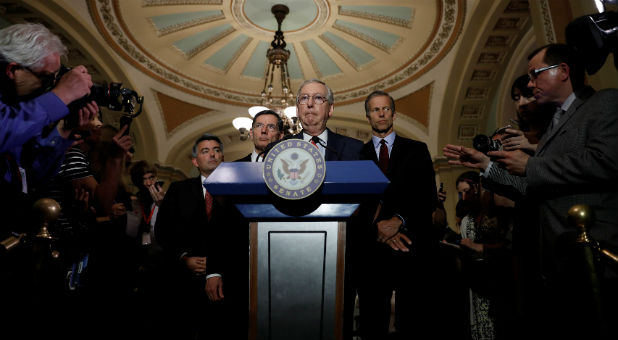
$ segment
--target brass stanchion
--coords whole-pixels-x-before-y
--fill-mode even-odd
[[[584,287],[591,293],[590,297],[593,303],[592,310],[589,312],[595,313],[594,317],[589,320],[595,320],[598,324],[588,326],[594,329],[600,330],[603,318],[601,295],[601,290],[597,272],[597,265],[599,250],[598,243],[590,238],[588,231],[595,221],[594,211],[589,206],[581,204],[572,206],[569,210],[567,219],[569,223],[577,229],[578,234],[575,242],[583,257],[583,274],[587,276],[587,281],[588,287]]]
[[[37,200],[33,206],[33,208],[39,216],[40,228],[35,237],[41,239],[46,239],[51,240],[52,238],[48,230],[49,223],[54,222],[58,217],[60,213],[61,208],[59,204],[54,200],[49,198],[44,198]]]
[[[39,217],[38,222],[39,228],[37,232],[34,236],[23,233],[15,233],[0,242],[0,250],[3,252],[8,252],[13,250],[25,243],[35,242],[35,244],[45,240],[48,246],[50,241],[53,239],[48,230],[49,224],[54,222],[58,217],[60,213],[61,207],[55,200],[48,198],[43,198],[36,201],[33,206],[34,213]],[[52,252],[54,259],[58,255]]]

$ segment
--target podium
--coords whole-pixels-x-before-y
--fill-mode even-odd
[[[326,175],[320,190],[309,197],[301,200],[285,200],[271,193],[264,181],[263,172],[263,163],[241,162],[223,163],[207,178],[206,188],[215,197],[225,200],[225,204],[234,204],[249,223],[250,237],[250,274],[249,339],[342,339],[346,224],[358,208],[361,201],[384,192],[389,181],[372,161],[326,161]]]

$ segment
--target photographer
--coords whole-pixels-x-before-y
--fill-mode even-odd
[[[67,105],[77,99],[89,94],[92,81],[85,67],[81,66],[76,67],[59,80],[54,88],[56,76],[61,64],[59,59],[66,56],[67,50],[58,37],[42,25],[28,23],[13,25],[0,30],[0,65],[3,71],[0,75],[0,185],[2,191],[0,205],[5,212],[3,226],[8,229],[0,231],[1,238],[11,229],[24,224],[23,218],[33,202],[30,197],[34,188],[57,172],[65,152],[74,141],[69,138],[71,131],[65,129],[60,122],[46,132],[45,127],[58,121],[69,113]],[[99,110],[94,102],[88,104],[77,113],[80,124],[88,121]]]
[[[590,273],[585,272],[574,248],[576,230],[567,220],[569,209],[575,204],[585,204],[594,208],[596,223],[589,233],[600,246],[614,252],[618,250],[618,214],[616,214],[618,173],[618,154],[615,147],[618,142],[618,90],[606,89],[597,92],[584,85],[585,74],[582,62],[569,45],[551,44],[535,50],[529,57],[528,70],[529,82],[538,103],[552,105],[555,111],[551,124],[541,139],[533,157],[520,150],[510,151],[492,151],[486,155],[476,150],[455,145],[446,145],[443,150],[445,156],[451,158],[450,164],[481,169],[488,180],[494,182],[511,181],[523,184],[525,199],[530,200],[538,210],[541,239],[541,262],[544,281],[543,294],[545,313],[549,318],[541,331],[542,337],[582,337],[609,338],[618,331],[614,321],[618,315],[614,307],[618,302],[614,289],[618,283],[618,272],[615,267],[598,264],[598,278],[601,289],[592,297],[593,289],[586,280]],[[498,163],[489,167],[489,155]]]
[[[79,66],[56,81],[62,58],[67,56],[67,50],[58,37],[40,24],[23,23],[10,26],[0,30],[0,141],[0,213],[2,217],[0,231],[0,241],[15,233],[29,233],[35,227],[31,211],[39,187],[46,183],[58,170],[67,150],[75,141],[68,138],[72,132],[59,121],[69,114],[68,104],[90,93],[91,79],[85,67]],[[37,332],[26,324],[33,313],[40,310],[39,301],[45,297],[50,286],[46,284],[48,273],[40,269],[42,264],[54,261],[48,251],[38,251],[28,242],[29,247],[18,247],[9,253],[3,253],[0,259],[0,288],[4,293],[3,297],[5,305],[14,307],[5,324],[14,327],[5,334],[7,338],[29,337],[20,332],[28,331]],[[78,127],[85,124],[98,112],[97,103],[90,103],[75,112]],[[21,334],[14,336],[10,333],[13,329]]]

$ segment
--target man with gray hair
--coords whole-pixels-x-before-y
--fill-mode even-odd
[[[325,161],[332,161],[355,160],[359,159],[360,151],[363,145],[362,141],[335,133],[326,127],[326,123],[333,113],[334,109],[334,97],[332,91],[323,81],[316,79],[310,79],[302,83],[297,93],[296,105],[297,109],[297,114],[302,124],[303,129],[301,133],[293,136],[292,138],[301,139],[312,143],[320,150],[325,157]]]
[[[69,138],[72,131],[65,129],[61,120],[69,113],[68,104],[89,94],[92,83],[91,78],[84,66],[77,66],[56,82],[57,75],[61,65],[60,58],[67,56],[67,50],[58,37],[40,24],[25,23],[12,25],[0,30],[0,110],[0,188],[3,193],[0,204],[8,213],[3,215],[5,219],[2,225],[8,228],[15,228],[24,224],[22,219],[23,211],[31,206],[30,198],[32,191],[56,173],[62,161],[64,153],[74,141]],[[78,112],[80,125],[86,125],[98,112],[97,103],[93,102],[88,104]],[[56,123],[55,127],[44,131],[45,126]],[[0,230],[1,234],[7,230]]]
[[[89,94],[92,84],[91,77],[84,66],[76,66],[55,83],[61,64],[61,58],[66,56],[67,50],[58,37],[42,25],[26,23],[13,25],[0,30],[0,63],[3,71],[0,75],[0,152],[5,152],[24,144],[27,140],[40,134],[43,127],[64,117],[69,113],[68,104]],[[98,113],[96,103],[92,103],[83,109]],[[63,132],[60,125],[58,131]]]
[[[31,211],[36,195],[35,189],[39,188],[59,170],[66,150],[75,142],[69,137],[73,131],[64,128],[63,122],[57,123],[69,113],[68,104],[89,94],[92,81],[85,67],[79,65],[66,74],[56,83],[57,74],[61,66],[60,59],[67,55],[67,50],[58,37],[40,24],[23,23],[9,26],[0,30],[0,217],[0,241],[13,233],[31,233]],[[48,273],[49,266],[34,275],[34,263],[19,250],[10,254],[15,256],[2,263],[11,265],[0,268],[0,281],[4,291],[12,293],[6,295],[8,305],[17,306],[5,323],[22,332],[18,337],[38,337],[39,330],[29,328],[25,323],[34,311],[48,309],[46,291],[56,282],[41,273]],[[79,125],[87,125],[99,111],[94,101],[76,113],[79,117]],[[41,328],[51,334],[56,330],[45,325]],[[24,295],[30,295],[28,302],[23,299]],[[33,291],[46,292],[32,295]],[[32,280],[43,276],[47,279]],[[6,338],[12,338],[10,331]]]
[[[334,113],[334,98],[332,90],[323,81],[316,79],[310,79],[303,82],[298,89],[296,101],[297,115],[301,121],[303,130],[298,134],[292,136],[291,138],[302,139],[313,144],[320,150],[326,161],[350,161],[359,159],[363,145],[362,141],[336,133],[326,127],[327,121]],[[353,318],[356,294],[356,271],[353,267],[353,260],[354,246],[357,242],[358,233],[356,227],[357,221],[351,220],[348,224],[346,240],[346,261],[344,297],[343,334],[344,339],[351,339],[353,335]]]

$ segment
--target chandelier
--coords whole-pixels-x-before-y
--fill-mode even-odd
[[[284,135],[299,133],[301,129],[300,124],[296,115],[295,96],[292,90],[291,85],[287,62],[290,55],[290,51],[286,49],[286,44],[281,27],[283,20],[289,12],[289,8],[286,5],[278,4],[271,7],[271,12],[273,13],[278,24],[278,28],[270,47],[267,51],[266,55],[268,62],[263,88],[261,92],[261,105],[249,108],[249,114],[253,117],[262,110],[270,109],[278,113],[281,117],[284,123]],[[246,140],[248,137],[248,131],[251,127],[252,119],[245,117],[234,118],[233,124],[236,129],[238,129],[241,135],[241,140]]]

